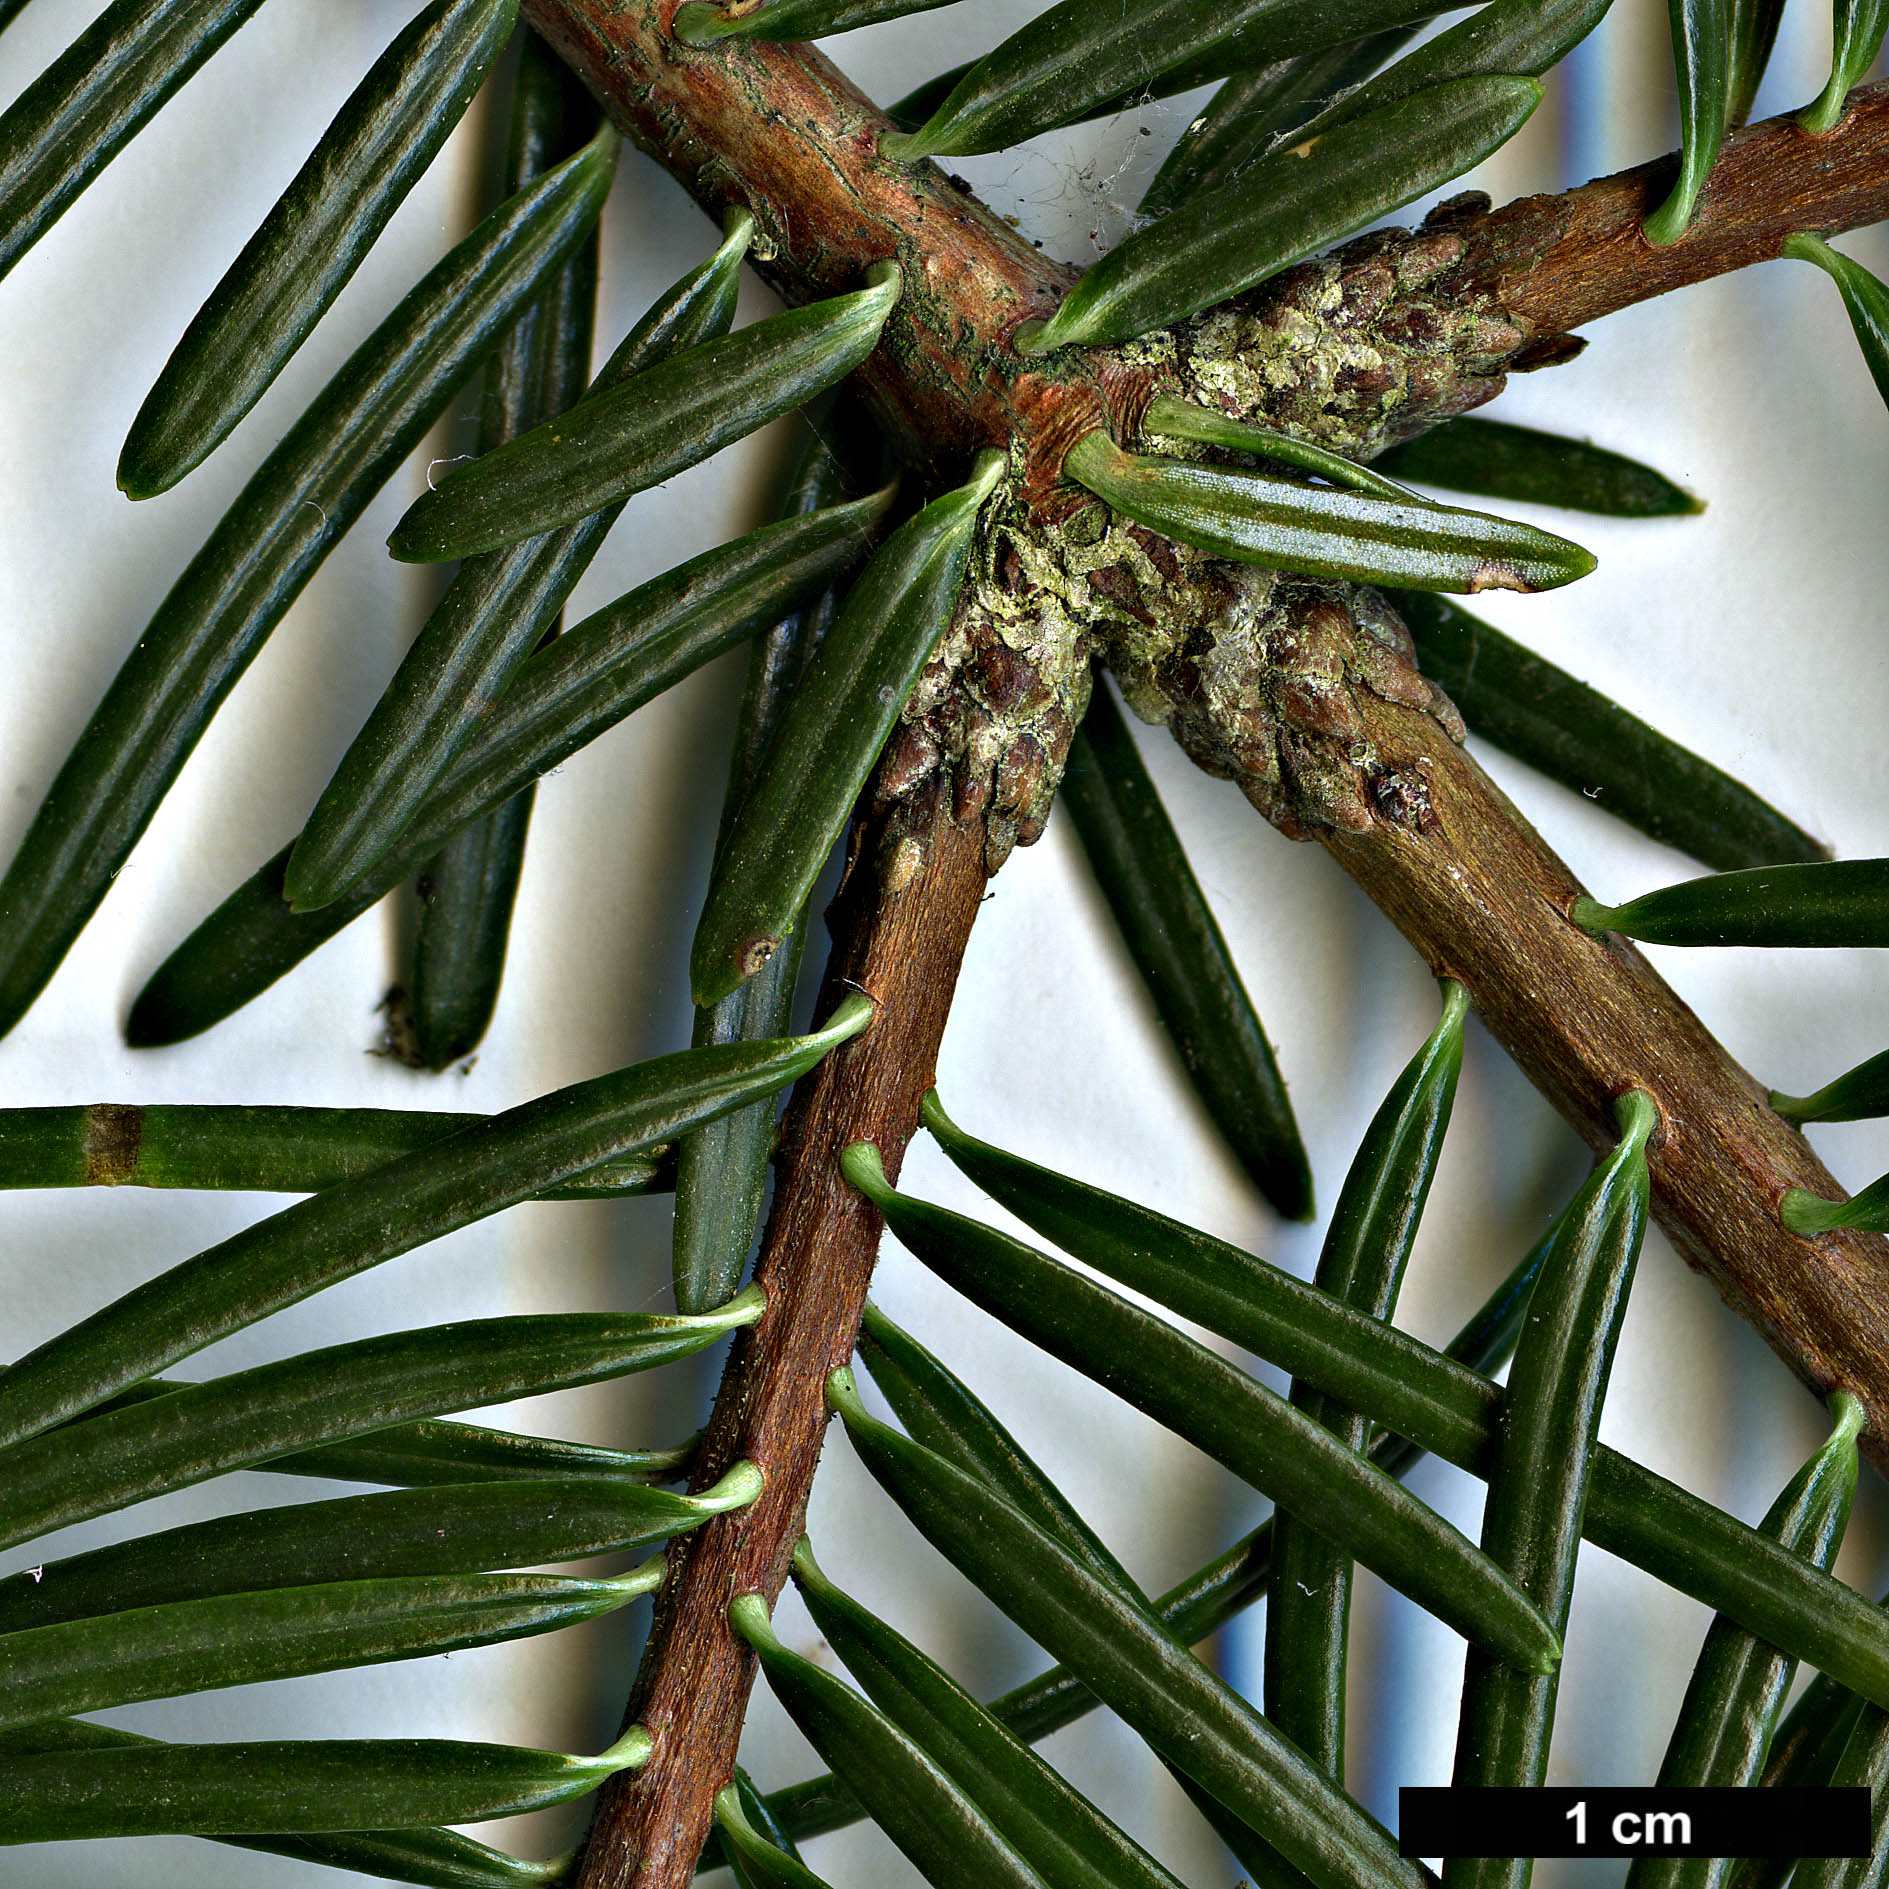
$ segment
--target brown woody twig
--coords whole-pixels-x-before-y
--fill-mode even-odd
[[[1664,250],[1651,247],[1640,234],[1641,221],[1667,197],[1677,171],[1677,156],[1668,156],[1558,195],[1523,198],[1459,228],[1472,241],[1465,279],[1489,290],[1508,312],[1540,333],[1572,330],[1622,308],[1777,256],[1783,239],[1795,230],[1834,232],[1867,226],[1889,217],[1889,80],[1853,91],[1844,118],[1828,133],[1812,137],[1787,114],[1742,129],[1728,136],[1685,235]]]
[[[729,1628],[726,1608],[735,1595],[760,1590],[772,1601],[786,1578],[825,1428],[824,1379],[850,1359],[883,1226],[879,1213],[841,1178],[837,1156],[853,1139],[873,1139],[894,1176],[918,1121],[966,942],[986,884],[984,822],[954,819],[949,792],[940,790],[926,808],[923,866],[897,891],[885,886],[874,822],[855,828],[851,871],[829,918],[835,944],[821,1010],[851,989],[865,989],[877,1006],[869,1029],[828,1057],[795,1096],[776,1170],[776,1202],[755,1276],[769,1298],[766,1316],[736,1343],[693,1474],[695,1487],[705,1487],[743,1456],[761,1467],[768,1484],[756,1503],[694,1534],[685,1553],[673,1553],[626,1723],[642,1722],[656,1741],[651,1762],[605,1786],[575,1884],[581,1889],[677,1889],[688,1882],[708,1831],[712,1797],[731,1778],[754,1667],[753,1655]],[[897,814],[905,835],[915,816],[908,805]]]
[[[1566,916],[1582,886],[1465,750],[1444,738],[1429,716],[1360,697],[1381,766],[1424,783],[1425,814],[1419,821],[1381,819],[1359,834],[1326,829],[1318,836],[1435,970],[1463,981],[1489,1028],[1531,1080],[1598,1152],[1617,1138],[1611,1103],[1629,1088],[1645,1088],[1661,1107],[1661,1125],[1649,1149],[1656,1214],[1681,1253],[1820,1395],[1840,1385],[1859,1394],[1871,1414],[1864,1448],[1881,1468],[1889,1459],[1889,1239],[1847,1230],[1807,1241],[1783,1229],[1778,1202],[1791,1187],[1836,1199],[1844,1194],[1800,1134],[1769,1108],[1765,1090],[1736,1063],[1630,942],[1582,932]]]

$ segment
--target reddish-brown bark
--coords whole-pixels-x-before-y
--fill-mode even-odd
[[[1787,114],[1743,129],[1728,137],[1685,235],[1667,248],[1655,249],[1640,234],[1641,221],[1666,198],[1677,171],[1672,155],[1559,195],[1524,198],[1459,227],[1473,245],[1463,278],[1491,290],[1505,309],[1540,332],[1572,330],[1626,306],[1777,256],[1783,239],[1794,230],[1842,231],[1889,218],[1889,80],[1853,92],[1845,117],[1829,133],[1811,137]]]
[[[884,885],[874,826],[856,832],[854,866],[829,919],[836,941],[821,1013],[850,988],[864,988],[878,1006],[870,1028],[827,1058],[796,1095],[776,1169],[776,1202],[755,1277],[769,1297],[766,1316],[736,1342],[693,1476],[700,1488],[744,1456],[767,1474],[767,1488],[754,1505],[699,1529],[670,1560],[670,1575],[658,1597],[650,1644],[624,1723],[642,1722],[655,1742],[648,1764],[605,1787],[576,1883],[579,1889],[676,1889],[687,1882],[708,1831],[712,1797],[730,1779],[754,1670],[753,1656],[728,1628],[727,1607],[734,1595],[760,1590],[772,1601],[786,1578],[825,1428],[824,1381],[852,1352],[882,1229],[880,1215],[840,1177],[838,1155],[854,1139],[874,1140],[895,1178],[927,1089],[966,942],[986,884],[984,823],[952,818],[949,792],[940,790],[917,827],[924,841],[924,865],[896,892]],[[901,836],[914,831],[914,811],[899,812]]]
[[[1100,412],[1109,369],[1105,350],[1081,364],[1027,364],[1007,346],[1016,326],[1054,306],[1077,272],[1047,258],[935,164],[896,165],[877,153],[885,118],[817,48],[734,39],[692,50],[667,34],[678,0],[524,0],[524,12],[587,81],[624,132],[659,159],[712,214],[735,202],[753,210],[764,234],[756,264],[794,302],[853,288],[871,262],[894,256],[906,267],[909,290],[863,380],[912,464],[949,472],[978,448],[1020,439],[1054,471],[1061,449]],[[1660,251],[1639,236],[1640,221],[1669,191],[1677,160],[1670,156],[1559,195],[1528,198],[1451,226],[1471,244],[1460,286],[1493,291],[1498,304],[1539,336],[1567,331],[1649,297],[1775,256],[1791,229],[1845,230],[1889,218],[1889,80],[1856,91],[1838,127],[1812,138],[1788,114],[1745,128],[1729,137],[1686,236]]]
[[[527,0],[525,12],[593,88],[620,129],[660,160],[713,215],[733,202],[752,210],[760,229],[755,265],[795,303],[854,289],[871,262],[895,257],[905,269],[906,292],[861,380],[910,462],[936,474],[960,470],[977,449],[1040,433],[1044,406],[1064,406],[1063,376],[1030,368],[1007,345],[1016,326],[1052,310],[1077,273],[1051,260],[933,164],[899,165],[877,155],[885,119],[815,48],[732,40],[698,51],[674,42],[665,30],[679,0]]]

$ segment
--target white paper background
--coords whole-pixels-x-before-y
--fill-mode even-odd
[[[389,563],[379,545],[422,479],[416,458],[326,566],[224,710],[102,910],[30,1016],[0,1048],[5,1102],[226,1101],[494,1109],[687,1040],[686,949],[705,872],[741,658],[724,659],[575,759],[541,792],[503,1005],[474,1067],[431,1080],[371,1054],[401,921],[365,919],[229,1024],[177,1050],[131,1054],[117,1033],[131,995],[202,913],[295,830],[423,615],[436,578]],[[1646,457],[1712,501],[1704,518],[1639,524],[1539,515],[1598,551],[1597,574],[1548,598],[1483,600],[1489,617],[1746,779],[1849,856],[1883,853],[1887,425],[1826,279],[1777,263],[1608,321],[1576,365],[1517,383],[1499,411]],[[280,0],[242,32],[0,288],[0,849],[8,850],[156,599],[293,416],[471,215],[472,141],[462,130],[301,356],[224,450],[173,494],[133,508],[111,478],[123,432],[177,335],[364,68],[413,10],[392,0]],[[967,1126],[1310,1270],[1321,1229],[1280,1228],[1215,1143],[1162,1041],[1061,819],[994,884],[942,1054],[943,1090]],[[1288,846],[1151,731],[1143,746],[1280,1051],[1328,1207],[1365,1119],[1434,1018],[1434,991],[1417,960],[1317,848]],[[1252,1499],[1101,1393],[1039,1360],[889,1250],[878,1295],[974,1383],[1152,1588],[1171,1582],[1253,1522]],[[463,1735],[592,1749],[613,1732],[644,1613],[515,1647],[124,1710],[116,1721],[176,1738]],[[209,1372],[440,1317],[667,1303],[665,1203],[525,1207],[374,1271],[192,1360]],[[1603,1433],[1753,1520],[1820,1434],[1812,1400],[1655,1236],[1641,1268]],[[1404,1298],[1406,1325],[1439,1343],[1508,1265],[1585,1168],[1573,1138],[1473,1028],[1455,1127]],[[0,1352],[12,1355],[281,1202],[121,1191],[0,1196]],[[1577,1596],[1552,1781],[1650,1783],[1705,1620],[1700,1609],[1590,1551]],[[1889,1041],[1889,972],[1876,957],[1664,953],[1661,966],[1742,1059],[1780,1087],[1807,1089]],[[836,1443],[814,1499],[813,1534],[829,1570],[981,1688],[1025,1677],[1039,1657],[917,1541]],[[1625,0],[1522,138],[1475,179],[1502,198],[1643,159],[1672,142],[1663,7]],[[1352,1785],[1388,1820],[1399,1784],[1448,1780],[1459,1647],[1364,1576],[1354,1625]],[[964,173],[1053,252],[1084,262],[1125,231],[1136,195],[1192,103],[1180,100],[1042,150],[962,162]],[[636,501],[573,602],[579,613],[757,520],[785,428]],[[315,1885],[329,1873],[184,1840],[0,1853],[4,1889]],[[1045,1749],[1193,1884],[1229,1883],[1231,1867],[1134,1739],[1100,1714]],[[710,229],[655,166],[628,154],[606,220],[605,342],[707,249]],[[1626,897],[1692,868],[1499,756],[1483,758],[1602,896]],[[835,49],[868,90],[888,98],[1010,30],[1019,0],[968,0]],[[519,1422],[625,1444],[672,1440],[691,1427],[679,1371],[523,1408]],[[330,1494],[326,1486],[247,1475],[12,1554],[6,1567],[241,1505]],[[17,92],[97,10],[86,0],[37,0],[0,41],[0,98]],[[1800,0],[1759,109],[1779,110],[1821,87],[1829,25]],[[880,1837],[853,1832],[811,1852],[839,1888],[916,1880]],[[744,1753],[766,1787],[806,1774],[815,1762],[763,1692]],[[1889,1132],[1870,1125],[1816,1132],[1851,1187],[1889,1167]],[[1885,1511],[1870,1480],[1842,1569],[1872,1592],[1884,1579]],[[921,1142],[906,1172],[916,1190],[980,1211],[983,1205]],[[572,1839],[574,1812],[480,1833],[544,1855]],[[1477,1498],[1460,1476],[1425,1469],[1416,1485],[1473,1533]],[[1259,1615],[1226,1636],[1225,1669],[1256,1678]],[[1540,1883],[1614,1880],[1620,1865],[1542,1866]],[[783,1631],[809,1649],[815,1636],[790,1600]],[[430,453],[465,450],[464,424],[438,432]],[[1868,236],[1846,245],[1880,270],[1889,252]]]

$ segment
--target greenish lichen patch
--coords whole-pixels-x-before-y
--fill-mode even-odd
[[[1367,694],[1430,714],[1447,740],[1461,741],[1463,728],[1451,704],[1417,670],[1407,630],[1380,597],[1366,587],[1265,572],[1228,566],[1228,589],[1220,610],[1199,620],[1155,668],[1155,681],[1169,703],[1168,720],[1183,748],[1207,771],[1233,780],[1266,817],[1289,837],[1302,838],[1321,826],[1360,831],[1376,821],[1422,810],[1420,797],[1410,783],[1394,782],[1370,742],[1359,698]]]
[[[1148,362],[1163,386],[1201,404],[1303,437],[1360,460],[1485,402],[1502,388],[1504,367],[1526,339],[1521,330],[1489,308],[1428,291],[1463,255],[1463,239],[1448,230],[1376,233],[1285,272],[1246,296],[1211,310],[1156,342]]]
[[[1186,751],[1208,772],[1233,780],[1269,820],[1295,839],[1323,826],[1358,830],[1381,818],[1420,824],[1426,807],[1422,782],[1391,776],[1373,749],[1357,701],[1361,692],[1429,713],[1446,739],[1461,741],[1462,725],[1445,697],[1418,673],[1408,632],[1383,599],[1367,588],[1228,563],[1089,505],[1053,525],[1034,518],[1008,493],[983,516],[970,580],[953,623],[907,707],[876,778],[876,805],[889,819],[882,871],[897,886],[922,864],[919,811],[948,791],[957,818],[982,817],[990,869],[1040,833],[1088,694],[1091,657],[1104,659],[1139,717],[1170,726]]]
[[[988,507],[980,524],[970,578],[951,626],[921,677],[879,768],[874,790],[878,808],[895,813],[901,802],[919,808],[936,792],[949,791],[957,818],[983,819],[988,863],[994,871],[1014,845],[1034,842],[1046,821],[1075,727],[1087,705],[1092,642],[1084,609],[1073,601],[1015,499],[1007,494]],[[916,872],[920,858],[908,824],[892,818],[883,870],[894,887]]]

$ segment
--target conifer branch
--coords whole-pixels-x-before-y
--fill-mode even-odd
[[[1062,431],[1068,419],[1051,424],[1043,406],[1067,407],[1060,376],[1031,369],[1007,347],[1016,326],[1051,312],[1078,273],[1050,260],[933,164],[900,165],[878,155],[878,140],[890,123],[816,48],[733,40],[695,51],[665,32],[678,0],[528,0],[524,12],[591,87],[619,127],[671,171],[714,218],[732,203],[751,210],[760,228],[749,259],[794,304],[855,288],[871,263],[895,256],[906,268],[907,291],[861,381],[880,418],[911,463],[933,474],[958,471],[978,448]],[[1097,405],[1089,395],[1077,424],[1092,424]]]
[[[1519,1064],[1597,1146],[1611,1139],[1611,1101],[1644,1086],[1663,1109],[1652,1164],[1662,1217],[1679,1243],[1810,1384],[1854,1388],[1876,1418],[1889,1417],[1889,1350],[1877,1308],[1889,1301],[1889,1242],[1846,1233],[1809,1245],[1778,1225],[1777,1202],[1789,1187],[1838,1193],[1804,1142],[1629,945],[1587,937],[1565,917],[1580,887],[1436,721],[1412,706],[1367,704],[1385,766],[1420,782],[1422,808],[1320,836],[1438,970],[1463,980]],[[943,790],[928,802],[916,876],[884,876],[873,820],[857,831],[827,992],[857,981],[884,1006],[872,1030],[823,1065],[797,1100],[759,1272],[771,1309],[730,1360],[697,1479],[745,1455],[769,1475],[767,1494],[745,1512],[713,1523],[675,1556],[629,1715],[655,1737],[652,1763],[604,1791],[577,1889],[682,1889],[708,1830],[713,1796],[730,1779],[754,1661],[726,1626],[727,1600],[745,1590],[777,1594],[797,1535],[825,1421],[821,1380],[849,1355],[880,1231],[877,1215],[839,1181],[836,1156],[848,1140],[875,1139],[893,1169],[913,1129],[988,866],[983,820],[957,819]],[[814,49],[744,41],[688,50],[666,35],[675,0],[526,0],[525,12],[591,86],[620,127],[663,162],[712,214],[741,202],[759,222],[758,265],[795,303],[853,288],[871,263],[896,256],[911,287],[862,379],[881,418],[916,466],[949,475],[978,447],[1021,444],[1023,504],[1053,512],[1064,453],[1101,422],[1131,429],[1151,388],[1102,349],[1027,363],[1008,344],[1020,323],[1049,313],[1073,281],[933,165],[893,165],[877,152],[883,117]],[[1673,159],[1492,214],[1461,204],[1443,227],[1406,238],[1435,256],[1427,294],[1461,303],[1485,344],[1506,322],[1513,366],[1557,358],[1552,337],[1648,296],[1771,256],[1791,228],[1846,228],[1889,216],[1889,86],[1861,91],[1842,125],[1819,140],[1778,119],[1732,138],[1690,236],[1657,253],[1638,238],[1639,218],[1664,194]],[[1490,357],[1453,394],[1456,412],[1497,390],[1502,362]]]
[[[674,1546],[621,1740],[594,1763],[545,1753],[563,1798],[613,1765],[572,1889],[686,1889],[734,1764],[756,1660],[728,1623],[731,1598],[779,1595],[800,1533],[827,1419],[827,1374],[850,1360],[884,1223],[841,1175],[840,1149],[870,1139],[894,1178],[918,1117],[985,884],[1010,849],[1040,833],[1097,658],[1112,663],[1136,709],[1169,719],[1196,760],[1231,778],[1288,834],[1319,837],[1439,974],[1462,982],[1516,1062],[1597,1149],[1615,1142],[1617,1098],[1648,1092],[1661,1111],[1650,1160],[1661,1216],[1684,1252],[1815,1389],[1854,1391],[1873,1421],[1876,1460],[1889,1461],[1889,1240],[1845,1230],[1802,1237],[1783,1225],[1791,1193],[1840,1193],[1805,1143],[1632,946],[1571,922],[1582,888],[1461,747],[1462,728],[1375,590],[1421,548],[1458,587],[1565,582],[1592,562],[1576,548],[1501,520],[1500,557],[1479,533],[1397,526],[1322,564],[1280,552],[1280,537],[1213,535],[1240,469],[1126,454],[1148,434],[1266,458],[1284,440],[1324,478],[1492,397],[1507,372],[1569,357],[1569,332],[1613,310],[1773,255],[1792,231],[1834,232],[1889,216],[1889,85],[1864,89],[1823,135],[1781,118],[1731,137],[1686,237],[1657,252],[1640,235],[1676,159],[1492,212],[1482,197],[1457,198],[1420,231],[1380,234],[1289,269],[1221,307],[1250,332],[1209,356],[1213,311],[1176,318],[1232,286],[1239,271],[1094,334],[1176,322],[1131,348],[1018,353],[1017,330],[1063,306],[1078,272],[1044,256],[943,171],[882,156],[887,120],[814,49],[752,43],[686,49],[669,32],[679,0],[524,0],[523,9],[628,132],[715,213],[737,203],[754,216],[756,262],[794,304],[853,291],[889,258],[901,264],[904,295],[860,376],[884,426],[921,472],[948,483],[984,448],[1008,454],[966,508],[979,527],[962,608],[905,705],[853,829],[821,1011],[855,990],[874,999],[873,1026],[810,1074],[790,1106],[757,1277],[767,1311],[737,1338],[692,1473],[699,1492],[752,1464],[763,1492]],[[1260,345],[1301,321],[1328,371],[1249,392]],[[416,1809],[391,1834],[504,1874],[510,1861],[418,1824]],[[1258,445],[1173,426],[1179,409],[1273,429]],[[844,776],[849,792],[901,697],[889,684]],[[262,1813],[211,1808],[180,1827],[254,1829]],[[301,1821],[369,1829],[374,1818],[299,1801]],[[1201,364],[1250,375],[1211,412]],[[1518,116],[1538,95],[1532,82],[1496,73]]]

